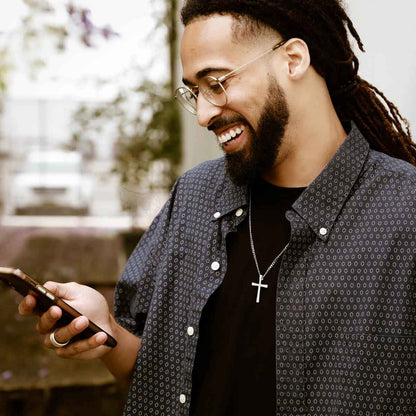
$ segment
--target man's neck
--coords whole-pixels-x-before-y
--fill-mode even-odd
[[[308,187],[314,180],[321,173],[345,140],[347,135],[343,126],[337,116],[335,110],[332,112],[323,112],[318,120],[314,121],[309,118],[303,122],[298,120],[296,123],[290,123],[292,127],[288,127],[280,149],[278,158],[272,170],[263,176],[263,179],[275,185],[283,187]]]

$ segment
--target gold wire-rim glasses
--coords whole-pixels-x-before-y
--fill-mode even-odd
[[[206,75],[200,79],[197,85],[190,87],[186,86],[182,86],[176,89],[175,93],[175,97],[178,101],[186,110],[195,115],[197,114],[197,101],[199,92],[201,92],[205,99],[212,104],[219,107],[222,107],[226,105],[228,101],[226,90],[223,84],[226,80],[240,72],[251,64],[259,60],[270,53],[276,50],[286,43],[286,40],[282,40],[256,57],[228,73],[218,78],[210,75]]]

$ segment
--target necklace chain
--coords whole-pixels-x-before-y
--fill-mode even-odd
[[[259,277],[260,283],[268,273],[273,267],[281,256],[289,246],[289,243],[285,246],[281,252],[277,255],[264,273],[265,274],[261,274],[257,258],[254,244],[254,240],[252,230],[252,206],[251,208],[252,202],[251,193],[250,191],[249,200],[249,232],[251,249]]]

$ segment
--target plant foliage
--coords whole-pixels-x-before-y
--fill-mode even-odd
[[[170,189],[178,174],[178,169],[181,159],[181,148],[180,143],[181,133],[179,111],[171,95],[170,83],[162,85],[157,84],[153,81],[147,80],[136,88],[119,93],[115,99],[108,103],[91,107],[83,106],[74,114],[75,130],[70,148],[80,150],[85,149],[85,144],[91,137],[101,133],[109,123],[113,125],[115,144],[115,164],[114,171],[118,173],[122,184],[141,185],[144,180],[151,186],[166,189]],[[155,161],[161,162],[163,169],[153,181],[148,175]]]

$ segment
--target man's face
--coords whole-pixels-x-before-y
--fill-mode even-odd
[[[211,104],[200,93],[197,105],[197,115],[199,124],[214,132],[220,145],[226,154],[228,172],[236,184],[250,184],[256,176],[264,174],[272,169],[277,159],[279,146],[283,138],[289,117],[288,106],[282,89],[279,85],[265,57],[258,62],[253,63],[224,83],[228,98],[227,104],[222,107]],[[182,40],[181,53],[184,75],[184,82],[189,86],[196,85],[202,75],[210,75],[220,77],[254,58],[278,41],[277,34],[275,39],[262,39],[255,44],[251,42],[236,42],[232,35],[233,20],[231,16],[214,15],[207,18],[196,20],[187,25]]]

